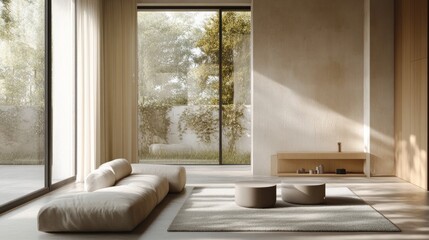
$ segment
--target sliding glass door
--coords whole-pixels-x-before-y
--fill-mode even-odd
[[[218,19],[218,11],[140,11],[138,15],[139,105],[139,157],[146,162],[179,163],[200,163],[217,164],[219,157],[218,146],[219,118],[218,113],[219,99],[219,64],[217,58],[209,58],[201,48],[205,42],[201,40],[210,31],[218,32],[217,25],[212,25],[210,30],[207,23]],[[217,52],[218,45],[214,46]]]
[[[139,86],[138,90],[139,126],[139,157],[141,162],[181,164],[250,164],[250,13],[249,9],[225,10],[218,8],[187,10],[181,9],[141,9],[138,13],[138,46]]]
[[[75,175],[75,45],[75,0],[4,0],[0,1],[0,213],[5,211],[33,198],[47,192],[54,187],[65,183],[65,179],[71,180]]]
[[[251,144],[250,140],[251,106],[251,47],[250,43],[251,23],[251,16],[250,11],[227,11],[222,11],[222,40],[221,44],[222,48],[221,56],[222,74],[222,92],[221,96],[222,100],[222,164],[249,164],[250,160]]]
[[[39,0],[29,1],[23,0],[0,1],[0,139],[0,205],[4,204],[45,187],[45,115],[46,111],[45,104],[45,30],[45,0]]]

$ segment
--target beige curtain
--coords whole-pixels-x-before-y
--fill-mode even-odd
[[[137,162],[137,88],[136,73],[137,39],[136,35],[137,27],[137,6],[135,0],[103,0],[103,21],[104,67],[104,86],[105,96],[104,101],[105,105],[103,115],[105,123],[106,151],[105,159],[125,158],[131,162]]]
[[[101,145],[102,147],[100,118],[101,108],[101,98],[102,94],[101,89],[102,44],[102,0],[78,0],[77,3],[77,96],[77,181],[83,181],[89,172],[96,168],[100,163]]]
[[[83,181],[88,174],[104,162],[117,158],[125,158],[132,162],[137,162],[137,107],[136,56],[137,6],[135,0],[77,0],[77,124],[77,181]]]

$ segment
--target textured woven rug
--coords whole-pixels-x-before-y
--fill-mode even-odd
[[[347,188],[326,188],[326,203],[319,205],[297,205],[286,203],[281,200],[280,189],[277,190],[277,202],[275,208],[260,209],[244,208],[236,205],[234,201],[234,188],[217,188],[195,187],[167,230],[170,231],[199,232],[246,232],[250,231],[261,232],[281,231],[308,232],[396,232],[401,230]]]

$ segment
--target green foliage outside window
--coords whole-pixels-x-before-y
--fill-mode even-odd
[[[13,164],[21,161],[23,157],[27,158],[26,163],[40,162],[43,157],[43,147],[34,147],[39,152],[20,154],[23,151],[19,147],[24,138],[36,145],[43,146],[43,139],[45,118],[44,114],[45,84],[45,18],[44,13],[45,1],[11,0],[0,0],[0,132],[0,143],[9,146],[10,153],[2,152],[0,159],[1,163],[5,161]],[[22,116],[29,114],[34,117],[30,123]]]
[[[239,80],[249,82],[250,76],[250,68],[249,64],[245,64],[245,67],[239,69],[235,69],[234,59],[245,58],[241,60],[250,64],[250,50],[245,48],[245,51],[237,51],[243,43],[244,37],[250,35],[250,20],[248,12],[224,12],[222,16],[222,30],[223,34],[222,45],[222,105],[234,104],[234,84]],[[197,42],[196,46],[200,48],[203,53],[202,57],[196,58],[195,61],[200,64],[214,63],[218,63],[219,49],[219,34],[218,30],[219,22],[219,17],[212,17],[206,24],[204,28],[205,30],[203,35]],[[206,71],[199,76],[207,83],[212,73]],[[212,99],[212,104],[217,103],[218,99]],[[211,85],[214,89],[218,89],[218,85]]]
[[[222,123],[223,133],[227,139],[227,152],[234,152],[236,149],[236,143],[243,135],[247,129],[243,126],[244,110],[244,104],[248,104],[244,96],[234,96],[234,84],[239,84],[240,87],[246,88],[245,83],[250,82],[250,66],[245,63],[243,68],[238,68],[234,61],[239,58],[243,61],[250,64],[250,52],[248,48],[243,51],[239,51],[244,39],[243,36],[250,35],[250,19],[247,12],[225,12],[222,16],[223,37],[222,42]],[[217,131],[218,120],[217,115],[212,113],[217,113],[218,106],[209,107],[205,106],[196,108],[189,107],[183,112],[179,122],[180,132],[182,134],[188,129],[193,131],[202,142],[209,143]],[[197,40],[196,45],[204,54],[195,58],[195,62],[202,66],[219,62],[219,19],[217,16],[211,18],[204,26],[204,34]],[[204,71],[208,68],[200,67],[203,71],[199,71],[198,79],[201,93],[207,87],[212,87],[212,92],[216,92],[219,87],[218,82],[211,82],[210,79],[214,74],[211,70]],[[215,96],[208,100],[200,101],[208,104],[218,105],[218,96]]]
[[[139,150],[143,153],[149,151],[148,148],[150,144],[155,143],[162,143],[166,142],[168,132],[170,127],[171,121],[168,114],[172,107],[171,104],[165,103],[166,102],[160,103],[153,101],[146,100],[143,104],[139,104],[139,115],[142,117],[139,117],[139,130],[145,134],[140,135],[140,144],[144,147]]]
[[[182,113],[179,119],[178,129],[180,134],[179,137],[182,138],[184,133],[188,130],[190,130],[194,132],[199,140],[203,143],[210,144],[214,138],[214,134],[218,133],[218,123],[219,121],[217,116],[218,110],[218,106],[212,105],[206,106],[195,106],[187,107]]]
[[[187,106],[180,116],[178,122],[178,130],[180,140],[187,131],[194,133],[200,143],[210,144],[218,139],[219,130],[219,68],[219,14],[213,14],[206,20],[201,28],[195,28],[192,13],[148,12],[139,17],[139,95],[140,149],[143,154],[147,154],[150,144],[163,142],[167,143],[167,135],[172,123],[168,115],[173,106]],[[244,121],[245,111],[245,105],[250,105],[250,47],[249,38],[250,30],[250,12],[243,12],[225,11],[222,16],[223,34],[222,45],[222,124],[223,134],[226,138],[226,156],[234,153],[238,141],[247,131]],[[245,163],[246,159],[239,162]]]

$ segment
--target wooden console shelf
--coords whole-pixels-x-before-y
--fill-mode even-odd
[[[363,152],[280,152],[272,156],[271,163],[271,175],[276,176],[310,177],[358,177],[369,176],[369,163],[367,160],[367,154]],[[300,174],[296,173],[297,169],[304,168],[307,172],[310,168],[314,170],[321,163],[324,167],[324,174],[309,174],[302,173]],[[335,174],[336,169],[341,168],[345,168],[348,174]]]

